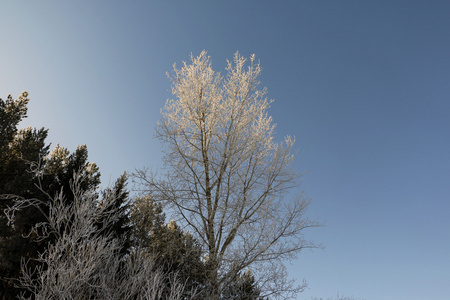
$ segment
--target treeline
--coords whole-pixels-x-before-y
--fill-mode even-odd
[[[234,299],[292,299],[307,286],[305,282],[298,284],[289,278],[284,262],[295,260],[302,250],[319,246],[304,238],[304,230],[321,225],[303,216],[310,202],[299,190],[301,175],[293,168],[295,139],[287,135],[280,143],[275,140],[275,126],[268,112],[271,101],[266,98],[267,88],[259,88],[260,65],[253,54],[248,60],[236,52],[232,61],[227,61],[224,76],[212,69],[212,61],[205,50],[197,57],[193,56],[178,69],[175,64],[170,78],[174,98],[166,102],[156,127],[156,137],[164,144],[163,173],[156,174],[144,168],[131,174],[143,197],[129,199],[126,173],[117,179],[115,187],[99,191],[100,175],[97,165],[88,161],[87,146],[79,146],[74,153],[58,145],[52,149],[46,144],[47,130],[30,128],[18,130],[17,125],[26,116],[28,96],[25,92],[16,101],[11,97],[1,103],[0,178],[1,210],[5,213],[0,216],[0,271],[2,275],[0,295],[8,300],[23,292],[23,298],[50,299],[207,299],[215,300]],[[168,208],[178,222],[166,222],[162,207]],[[297,191],[296,195],[287,197],[290,190]]]
[[[120,176],[113,187],[100,191],[100,172],[98,166],[88,160],[88,151],[85,145],[80,146],[73,152],[59,145],[52,148],[46,141],[48,129],[27,128],[18,129],[19,122],[27,117],[28,94],[24,92],[15,100],[9,95],[6,100],[0,99],[0,299],[209,299],[208,262],[207,250],[188,231],[184,231],[175,221],[167,221],[161,204],[154,201],[151,196],[131,197],[127,189],[127,173]],[[260,289],[249,269],[236,273],[221,291],[220,299],[263,299]]]

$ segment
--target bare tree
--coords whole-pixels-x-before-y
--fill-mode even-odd
[[[17,286],[29,291],[22,294],[20,299],[154,299],[161,299],[163,294],[168,295],[168,299],[180,299],[183,291],[183,284],[177,282],[176,277],[172,276],[173,283],[169,292],[164,290],[166,275],[154,268],[152,257],[146,257],[139,249],[135,249],[129,254],[124,256],[120,253],[124,242],[114,237],[112,232],[104,234],[119,218],[119,208],[114,206],[115,198],[120,196],[113,190],[107,190],[101,202],[96,201],[97,197],[93,191],[84,191],[80,186],[82,180],[79,174],[74,176],[71,188],[74,198],[73,204],[66,204],[63,192],[46,202],[35,199],[24,199],[17,196],[13,206],[5,211],[11,225],[14,223],[15,212],[31,206],[39,208],[46,217],[46,222],[36,224],[29,233],[38,241],[44,241],[50,236],[54,238],[54,242],[49,243],[47,249],[38,256],[37,263],[31,266],[29,261],[22,260],[22,273]]]
[[[174,76],[168,75],[172,82],[172,92],[176,99],[168,100],[162,112],[162,119],[158,122],[156,135],[165,145],[164,164],[167,172],[161,178],[145,169],[137,171],[134,176],[141,190],[151,194],[153,199],[169,204],[178,217],[177,221],[186,226],[202,244],[207,253],[208,279],[211,299],[217,299],[226,286],[242,271],[250,268],[265,295],[278,296],[284,299],[302,290],[304,286],[295,286],[287,278],[282,260],[295,258],[300,250],[317,246],[303,238],[304,229],[319,225],[303,216],[309,201],[300,194],[296,197],[285,197],[288,190],[299,185],[300,175],[292,169],[294,139],[288,136],[280,144],[274,141],[274,125],[267,111],[271,102],[266,97],[266,89],[258,89],[261,68],[254,55],[250,56],[250,65],[246,67],[246,59],[236,52],[233,62],[228,62],[226,69],[227,75],[223,77],[212,69],[210,58],[204,50],[198,57],[191,56],[191,64],[184,62],[181,69],[174,68]]]

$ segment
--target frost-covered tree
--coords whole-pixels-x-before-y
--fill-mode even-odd
[[[17,213],[29,207],[37,207],[45,216],[45,221],[34,225],[29,232],[37,240],[47,240],[50,235],[54,237],[55,243],[48,243],[46,248],[36,260],[40,263],[30,266],[30,260],[22,259],[22,273],[16,285],[26,291],[18,299],[34,299],[38,300],[57,299],[139,299],[147,300],[166,299],[181,299],[184,288],[183,284],[179,283],[175,276],[169,277],[153,265],[153,260],[138,249],[134,249],[130,254],[123,257],[122,252],[124,240],[119,238],[109,229],[115,225],[122,214],[119,207],[114,205],[121,193],[116,188],[107,190],[99,203],[95,191],[82,189],[83,179],[78,173],[70,184],[73,200],[70,204],[66,204],[66,195],[62,192],[46,201],[35,199],[16,198],[13,205],[6,210],[9,224],[13,224]],[[168,291],[165,284],[168,280],[172,281]],[[41,208],[48,207],[48,216]]]
[[[227,73],[224,77],[212,70],[210,58],[204,50],[198,57],[191,56],[191,63],[184,63],[180,70],[174,64],[174,74],[169,76],[172,82],[173,100],[168,100],[162,112],[162,119],[158,122],[156,135],[165,145],[164,163],[167,172],[160,177],[144,169],[136,172],[135,179],[141,186],[143,191],[150,193],[154,200],[166,203],[177,217],[176,221],[191,232],[207,253],[207,283],[210,293],[209,299],[219,299],[221,294],[240,273],[250,268],[263,295],[279,296],[284,299],[301,290],[304,286],[295,286],[287,278],[283,260],[292,259],[303,249],[316,246],[302,237],[304,229],[318,225],[303,216],[309,201],[301,196],[285,198],[287,190],[298,186],[300,175],[292,169],[294,140],[288,136],[280,143],[274,140],[274,125],[267,111],[271,102],[266,97],[266,89],[258,89],[261,68],[254,55],[250,57],[250,64],[246,67],[246,59],[236,52],[233,62],[228,62],[226,69]]]

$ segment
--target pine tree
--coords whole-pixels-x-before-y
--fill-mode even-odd
[[[224,291],[221,297],[222,300],[262,300],[266,298],[260,296],[261,291],[257,285],[254,277],[248,268],[246,272],[237,274],[236,278],[230,283]]]
[[[176,276],[185,286],[184,297],[190,300],[195,293],[195,299],[207,299],[201,296],[204,295],[205,277],[206,272],[205,265],[202,258],[202,250],[199,244],[192,236],[189,232],[184,232],[173,220],[165,224],[165,215],[160,204],[155,203],[150,197],[135,198],[131,207],[130,219],[132,223],[134,244],[138,247],[143,249],[154,262],[156,269],[162,270],[164,274],[170,274],[169,278]],[[165,280],[166,291],[171,291],[173,283],[169,280]]]
[[[0,299],[14,299],[21,290],[13,286],[20,274],[21,259],[37,259],[38,254],[43,252],[50,242],[55,242],[55,237],[51,236],[44,240],[37,240],[35,235],[29,234],[32,227],[36,224],[45,220],[44,216],[48,214],[48,207],[44,205],[39,207],[32,206],[24,208],[17,212],[13,224],[9,224],[3,212],[8,207],[21,199],[38,199],[47,203],[62,191],[65,196],[64,200],[66,205],[71,205],[74,200],[70,185],[75,173],[79,174],[79,188],[81,192],[96,190],[100,183],[100,173],[96,164],[88,161],[88,153],[86,145],[80,145],[72,154],[68,149],[58,145],[49,153],[49,146],[45,142],[49,130],[43,128],[39,129],[32,128],[18,129],[18,125],[22,119],[27,117],[28,94],[24,91],[16,101],[9,95],[6,101],[0,100]],[[126,189],[126,176],[122,175],[118,180],[114,189],[117,202],[112,206],[120,208],[120,216],[109,231],[104,231],[105,236],[113,231],[115,236],[129,240],[126,236],[130,228],[125,225],[128,221],[126,203],[128,199],[128,193]],[[126,252],[129,246],[129,242],[123,243],[122,255]],[[31,260],[29,267],[33,267]]]
[[[128,213],[129,209],[129,193],[127,189],[127,175],[125,171],[117,180],[112,188],[107,188],[103,193],[103,198],[104,200],[107,194],[112,193],[113,201],[108,202],[108,207],[103,207],[106,203],[102,200],[100,200],[99,206],[106,211],[114,211],[117,217],[108,227],[99,231],[104,235],[112,234],[113,237],[122,240],[121,256],[127,254],[131,246],[131,226]],[[100,230],[104,221],[101,217],[96,225]]]
[[[29,241],[33,238],[24,238],[23,234],[27,233],[33,224],[39,221],[40,217],[33,208],[24,209],[23,214],[18,214],[14,226],[8,226],[6,218],[3,212],[8,206],[12,206],[18,196],[29,198],[37,196],[40,192],[35,186],[38,182],[29,170],[32,162],[36,162],[48,154],[49,146],[44,144],[48,131],[43,128],[39,130],[29,128],[18,130],[17,126],[21,120],[27,117],[28,94],[24,92],[15,100],[9,95],[6,101],[0,100],[0,299],[13,299],[18,292],[14,287],[14,280],[19,274],[21,257],[29,257],[38,251],[40,245]]]
[[[114,189],[110,189],[101,195],[101,200],[97,201],[98,194],[93,190],[85,191],[80,188],[83,178],[77,173],[71,182],[71,190],[73,202],[70,206],[65,203],[66,195],[62,192],[56,195],[45,203],[35,199],[19,199],[14,206],[6,210],[7,220],[14,220],[17,213],[24,208],[32,206],[37,207],[48,206],[48,213],[45,217],[43,222],[35,225],[32,230],[36,234],[37,238],[44,239],[50,234],[56,237],[55,242],[48,245],[36,260],[41,263],[36,267],[30,264],[30,260],[24,263],[18,283],[28,293],[21,293],[18,299],[25,300],[69,299],[112,300],[150,300],[161,299],[180,300],[185,286],[176,280],[173,276],[169,277],[160,270],[155,270],[152,260],[146,259],[140,251],[134,251],[125,256],[120,253],[125,241],[110,230],[122,217],[121,207],[115,205],[118,201],[116,197],[122,195]],[[171,283],[170,290],[165,289],[166,281]],[[101,224],[96,221],[101,220]]]

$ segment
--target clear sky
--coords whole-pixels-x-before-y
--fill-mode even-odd
[[[161,145],[153,137],[155,125],[166,99],[171,97],[170,84],[165,75],[175,61],[179,64],[206,49],[212,58],[215,70],[223,71],[226,62],[238,49],[245,57],[255,52],[263,67],[262,84],[268,88],[270,98],[276,100],[269,111],[277,124],[277,138],[289,134],[296,137],[299,154],[294,168],[304,173],[303,190],[313,200],[307,217],[321,220],[326,226],[306,232],[308,238],[323,244],[326,250],[306,251],[289,268],[292,277],[307,280],[310,286],[298,299],[344,295],[373,300],[399,300],[450,299],[450,28],[450,1],[118,1],[0,1],[0,97],[17,96],[24,90],[30,93],[29,117],[22,125],[50,128],[49,142],[59,143],[73,151],[78,144],[87,144],[90,160],[99,164],[104,185],[111,183],[125,170],[146,167],[161,168]]]

